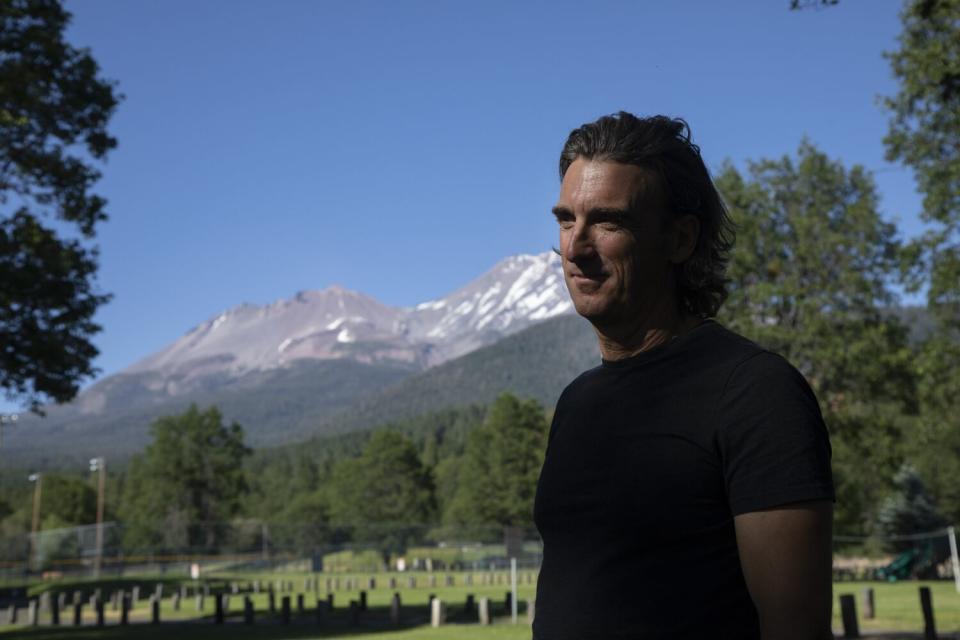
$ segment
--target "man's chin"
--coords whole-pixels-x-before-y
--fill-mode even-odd
[[[574,299],[573,302],[575,311],[582,317],[594,324],[601,323],[609,319],[610,314],[609,305],[600,304],[596,301],[586,300],[578,300]]]

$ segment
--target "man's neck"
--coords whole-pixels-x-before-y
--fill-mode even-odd
[[[678,310],[671,313],[652,314],[645,318],[638,318],[634,321],[601,326],[593,325],[598,337],[601,356],[604,360],[613,361],[624,359],[649,350],[666,343],[674,338],[691,330],[700,323],[700,319],[693,315]]]

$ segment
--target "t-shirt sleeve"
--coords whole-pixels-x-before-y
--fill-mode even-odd
[[[730,375],[718,404],[719,423],[717,439],[731,512],[735,515],[801,501],[835,499],[830,463],[831,453],[828,434],[816,398],[803,376],[781,356],[768,352],[761,352],[740,363]]]

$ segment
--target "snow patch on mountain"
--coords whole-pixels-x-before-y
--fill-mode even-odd
[[[523,255],[507,258],[467,285],[442,298],[403,308],[391,307],[361,293],[336,285],[320,290],[298,292],[290,299],[282,299],[266,305],[240,304],[199,325],[167,347],[129,367],[124,373],[153,372],[160,374],[158,380],[175,380],[177,390],[190,389],[191,381],[215,373],[238,374],[284,366],[297,359],[329,359],[352,358],[369,363],[380,359],[401,360],[427,367],[458,356],[495,341],[539,321],[572,311],[557,255],[549,252],[538,255]]]

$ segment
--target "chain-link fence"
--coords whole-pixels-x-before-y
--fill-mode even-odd
[[[217,545],[140,545],[137,533],[119,522],[104,523],[98,537],[97,524],[40,531],[35,534],[8,534],[0,538],[0,577],[15,578],[27,576],[116,576],[139,573],[187,573],[191,565],[200,564],[209,570],[243,572],[286,570],[337,573],[377,573],[387,571],[433,571],[498,570],[508,568],[512,557],[523,568],[537,569],[542,555],[542,544],[534,528],[490,526],[452,527],[426,524],[318,526],[312,523],[282,523],[239,519],[232,523],[217,523]]]

